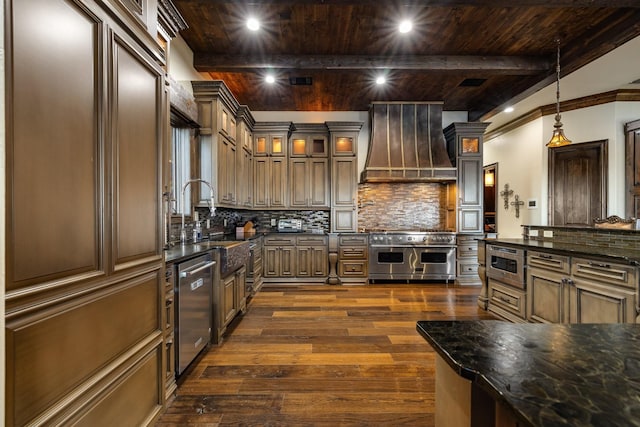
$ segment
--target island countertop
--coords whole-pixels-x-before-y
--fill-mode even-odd
[[[457,374],[477,384],[496,400],[509,407],[524,426],[640,426],[640,325],[632,324],[516,324],[492,320],[486,321],[417,321],[417,330]]]

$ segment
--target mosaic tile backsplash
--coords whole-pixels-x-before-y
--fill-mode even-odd
[[[578,228],[546,226],[538,226],[528,225],[523,227],[523,238],[532,240],[561,242],[579,245],[631,249],[636,250],[640,250],[640,231],[632,230],[617,230],[597,228],[582,227]],[[544,237],[544,230],[552,231],[552,237]],[[532,230],[536,230],[539,236],[532,236]]]
[[[439,183],[365,183],[359,185],[358,194],[358,228],[363,229],[446,229],[446,185]]]

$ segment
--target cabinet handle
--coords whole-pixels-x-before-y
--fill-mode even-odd
[[[550,255],[540,254],[539,253],[538,257],[544,259],[553,259],[553,256]]]
[[[593,261],[589,261],[588,264],[589,265],[593,267],[596,267],[610,269],[611,267],[611,265],[610,264],[591,262]]]
[[[511,301],[507,298],[502,296],[501,295],[500,300],[507,303],[511,303]]]

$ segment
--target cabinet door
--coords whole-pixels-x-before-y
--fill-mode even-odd
[[[253,173],[252,168],[253,167],[251,154],[244,148],[238,149],[238,165],[236,177],[237,177],[236,186],[236,194],[237,200],[236,205],[240,207],[249,208],[251,207],[251,194]]]
[[[287,180],[286,176],[287,168],[287,160],[284,158],[271,158],[269,163],[270,167],[270,178],[271,185],[268,191],[269,196],[268,198],[270,207],[286,207],[287,203],[287,199],[286,195],[287,191]]]
[[[565,284],[566,276],[553,272],[538,268],[529,268],[528,272],[527,283],[528,290],[527,299],[527,312],[528,320],[532,322],[545,323],[564,323],[568,322],[568,289]]]
[[[264,246],[263,272],[264,277],[279,277],[281,269],[280,254],[279,247],[274,247]]]
[[[296,252],[296,277],[312,277],[312,247],[297,247]]]
[[[294,246],[286,246],[280,248],[280,266],[281,268],[280,273],[280,277],[293,277],[295,274],[297,269],[296,266],[296,255],[295,257],[296,249]]]
[[[236,164],[237,160],[236,147],[234,144],[227,143],[226,159],[227,165],[227,173],[226,182],[228,194],[228,203],[232,206],[236,206]]]
[[[609,286],[605,286],[584,280],[580,279],[576,279],[570,288],[570,319],[571,323],[635,323],[635,300],[636,296],[634,290]]]
[[[355,157],[339,157],[333,159],[332,176],[332,206],[347,206],[352,207],[357,203],[355,202],[357,189],[357,161]]]
[[[246,309],[246,278],[247,272],[246,267],[241,267],[235,274],[236,278],[235,301],[235,306],[236,312],[244,312]]]
[[[269,178],[269,159],[265,157],[254,157],[253,197],[253,207],[258,208],[264,208],[268,206],[268,197],[269,193],[268,191],[271,181]]]
[[[311,276],[316,277],[323,277],[328,275],[328,251],[326,246],[313,246],[309,248],[310,254],[310,258]]]
[[[481,157],[474,157],[468,158],[459,158],[458,199],[459,219],[459,225],[458,230],[462,232],[482,232],[482,182],[481,178],[482,174],[482,162]]]
[[[223,279],[222,298],[222,307],[223,325],[225,325],[232,320],[236,313],[235,295],[236,281],[236,274],[230,274],[229,276]]]
[[[357,212],[355,207],[348,207],[346,208],[332,208],[331,213],[331,224],[332,232],[357,232]]]
[[[309,164],[309,207],[329,207],[329,184],[330,180],[328,174],[329,169],[327,159],[313,158],[308,160]]]
[[[307,207],[309,204],[309,194],[310,190],[309,185],[309,171],[308,166],[309,164],[306,158],[292,158],[290,161],[290,207]],[[295,144],[293,147],[295,151]]]

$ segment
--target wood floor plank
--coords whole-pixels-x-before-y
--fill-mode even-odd
[[[162,427],[193,426],[310,426],[315,427],[354,426],[434,426],[435,352],[416,331],[417,320],[496,319],[491,314],[479,309],[476,302],[480,288],[424,284],[381,284],[360,286],[301,285],[266,285],[250,302],[246,314],[233,321],[221,345],[209,347],[179,379],[176,396],[156,424]]]

